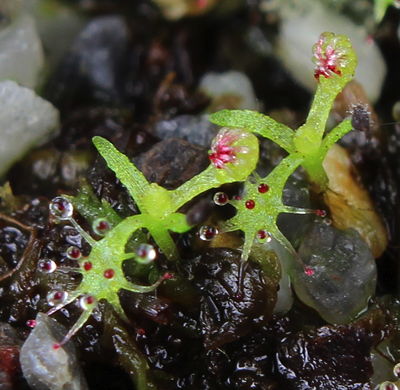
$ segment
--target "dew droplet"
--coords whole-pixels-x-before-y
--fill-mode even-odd
[[[400,378],[400,363],[398,363],[394,366],[393,371],[394,375],[399,378]]]
[[[53,215],[56,219],[61,220],[68,220],[72,217],[73,213],[73,206],[71,202],[65,198],[64,198],[60,196],[58,197],[53,198],[49,205],[49,210],[51,215]]]
[[[52,273],[57,269],[57,265],[56,264],[53,260],[47,259],[42,259],[38,261],[38,268],[41,272],[48,273]]]
[[[386,382],[381,383],[379,387],[379,390],[398,390],[398,388],[396,384],[392,382],[388,381],[384,381]]]
[[[257,237],[258,241],[263,243],[266,242],[271,242],[272,238],[268,231],[264,230],[259,230],[257,233]]]
[[[227,204],[229,202],[229,198],[227,194],[223,192],[216,192],[213,198],[214,203],[219,206],[223,206]]]
[[[33,319],[31,319],[27,321],[26,324],[28,327],[33,328],[37,325],[37,321]]]
[[[253,209],[254,209],[255,205],[255,201],[251,199],[249,201],[248,199],[245,203],[245,207],[250,210]]]
[[[143,264],[147,264],[151,262],[156,258],[157,254],[156,250],[155,249],[152,245],[144,243],[143,243],[141,244],[140,244],[136,251],[136,261]]]
[[[91,295],[83,295],[79,300],[79,304],[83,310],[87,310],[92,308],[93,306],[97,304],[97,301],[95,297]]]
[[[212,240],[218,233],[218,231],[215,227],[211,226],[203,225],[199,230],[199,236],[201,240],[208,241]]]
[[[69,259],[73,260],[77,260],[81,258],[82,256],[82,254],[79,248],[75,246],[70,246],[66,251],[66,255]]]
[[[47,296],[47,301],[50,306],[54,306],[59,305],[65,303],[68,297],[68,293],[65,291],[57,290],[53,290],[52,292],[51,290]]]
[[[94,221],[92,226],[93,230],[97,235],[102,236],[103,236],[110,230],[111,226],[109,222],[105,219],[103,218],[99,218]]]

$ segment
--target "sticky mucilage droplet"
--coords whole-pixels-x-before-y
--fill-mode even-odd
[[[49,210],[51,215],[58,220],[62,221],[66,220],[70,220],[73,214],[73,206],[71,202],[65,198],[60,196],[58,197],[53,198],[49,205]]]
[[[109,222],[105,219],[103,218],[99,218],[94,221],[92,226],[94,233],[100,236],[103,236],[110,230],[111,226]]]
[[[136,261],[143,264],[147,264],[155,260],[157,253],[155,249],[152,245],[143,243],[144,244],[140,244],[136,251]]]
[[[48,274],[52,273],[57,269],[57,265],[56,264],[53,260],[47,259],[42,259],[38,261],[38,268],[41,272],[48,273]]]
[[[218,230],[215,227],[211,226],[203,225],[199,230],[199,235],[200,239],[206,241],[210,241],[218,234]]]
[[[214,203],[219,206],[223,206],[227,204],[229,202],[229,198],[227,194],[223,192],[216,192],[213,198]]]
[[[51,290],[47,296],[47,301],[50,306],[56,306],[64,304],[68,298],[68,293],[65,291],[57,290],[53,290],[52,292]]]
[[[69,259],[74,260],[79,260],[82,256],[82,254],[79,248],[75,246],[70,246],[66,251],[66,255]]]

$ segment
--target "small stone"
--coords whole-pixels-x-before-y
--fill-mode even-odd
[[[328,225],[317,219],[307,232],[299,249],[298,254],[303,265],[294,259],[291,274],[293,284],[298,297],[306,304],[317,310],[321,317],[329,323],[338,324],[348,323],[365,309],[370,298],[375,292],[377,273],[375,261],[367,245],[356,231],[351,229],[343,231]]]
[[[33,18],[28,15],[20,15],[10,25],[5,28],[0,30],[0,80],[13,80],[26,87],[33,88],[37,86],[39,80],[39,76],[44,64],[44,58],[42,46],[39,38]]]
[[[81,101],[85,100],[99,102],[117,102],[122,100],[124,95],[124,85],[120,78],[126,57],[129,40],[129,31],[123,17],[111,15],[94,18],[86,25],[74,42],[71,49],[65,56],[47,87],[48,94],[58,107],[73,105],[75,100]]]
[[[330,215],[334,226],[340,229],[345,229],[352,228],[358,231],[371,250],[375,258],[380,257],[385,250],[388,242],[388,235],[384,224],[381,217],[376,210],[373,202],[369,194],[361,184],[361,180],[357,177],[355,168],[347,151],[335,143],[329,151],[323,163],[323,166],[327,174],[329,181],[329,191],[324,192],[324,200],[330,211]]]
[[[209,148],[212,140],[216,135],[218,131],[218,127],[210,122],[208,119],[208,115],[201,115],[197,116],[189,115],[181,115],[169,120],[162,120],[156,123],[154,130],[154,134],[162,139],[167,138],[172,138],[174,137],[183,139],[193,144]]]
[[[207,155],[204,149],[198,146],[193,145],[184,140],[173,138],[168,138],[156,144],[149,150],[141,155],[135,162],[137,166],[143,173],[150,182],[154,182],[168,189],[174,189],[194,176],[199,173],[209,165]]]
[[[59,344],[67,332],[67,330],[55,321],[44,314],[39,313],[36,319],[37,324],[21,348],[20,360],[23,373],[30,387],[36,390],[42,390],[46,389],[57,390],[84,390],[88,389],[85,379],[81,371],[74,346],[71,341],[57,349],[52,348],[55,344]]]
[[[59,112],[48,102],[39,97],[31,90],[20,86],[13,81],[2,81],[0,84],[0,105],[2,108],[0,115],[0,136],[1,140],[0,147],[0,175],[5,173],[12,163],[19,159],[32,147],[46,141],[50,136],[59,126]]]
[[[199,89],[213,99],[210,105],[210,111],[213,112],[224,108],[229,109],[245,109],[256,110],[258,109],[258,105],[254,90],[250,80],[245,74],[237,71],[230,71],[222,73],[217,73],[211,72],[204,75],[200,81]]]

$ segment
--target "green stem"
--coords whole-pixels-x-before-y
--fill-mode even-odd
[[[298,151],[306,156],[315,153],[320,146],[325,129],[326,123],[334,101],[337,95],[341,90],[340,86],[336,86],[331,83],[327,84],[329,80],[322,79],[317,88],[306,123],[297,130],[294,137],[294,143]]]
[[[216,168],[210,164],[206,169],[199,174],[183,184],[175,190],[170,191],[172,203],[172,209],[177,210],[198,195],[212,188],[216,188],[225,183],[237,181],[233,178],[230,180],[227,179],[223,180],[216,174]]]
[[[326,175],[325,171],[323,167],[323,162],[325,158],[327,153],[332,146],[334,144],[346,134],[352,130],[351,120],[347,119],[342,122],[328,133],[323,140],[317,152],[312,155],[307,156],[305,160],[302,165],[308,173],[309,177],[312,182],[317,184],[321,189],[325,189],[328,184],[328,179]]]

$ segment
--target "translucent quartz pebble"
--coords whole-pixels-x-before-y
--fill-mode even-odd
[[[211,107],[235,109],[247,109],[256,110],[259,108],[253,87],[249,78],[243,73],[236,71],[229,71],[221,73],[210,72],[205,74],[200,81],[199,89],[207,95],[212,98]]]
[[[48,102],[36,95],[32,90],[20,86],[12,81],[2,81],[0,84],[0,105],[1,109],[0,116],[0,175],[4,174],[13,162],[17,160],[32,147],[47,140],[50,134],[58,128],[59,124],[59,115],[58,110]]]
[[[317,220],[307,232],[299,249],[298,254],[302,260],[294,260],[291,271],[292,281],[298,297],[306,304],[317,310],[323,319],[330,323],[341,324],[347,323],[365,309],[368,301],[375,291],[377,273],[375,261],[367,245],[356,231],[350,229],[342,231]]]
[[[23,85],[30,88],[34,88],[38,83],[39,74],[43,67],[44,62],[42,45],[39,39],[34,20],[28,15],[21,15],[14,20],[6,27],[0,29],[0,80],[10,79],[14,80]]]
[[[20,360],[23,373],[30,387],[36,390],[85,390],[88,388],[86,382],[80,368],[73,343],[69,342],[64,345],[60,348],[54,350],[53,345],[59,343],[67,332],[66,329],[45,314],[39,313],[36,319],[37,323],[22,347],[20,355]]]

